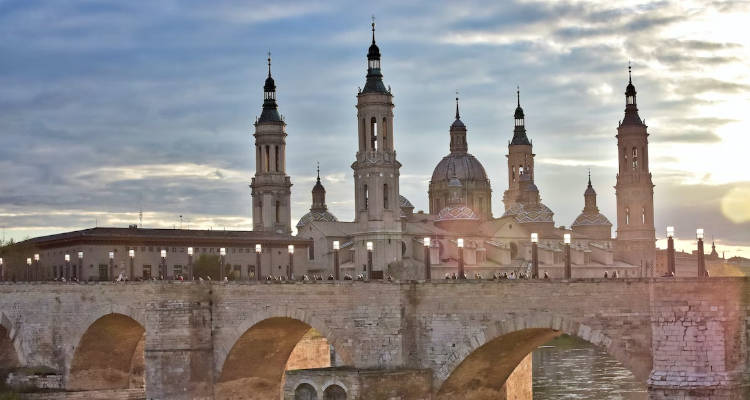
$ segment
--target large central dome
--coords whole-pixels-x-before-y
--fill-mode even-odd
[[[479,181],[486,182],[487,178],[485,170],[481,163],[472,155],[468,153],[451,153],[443,158],[434,169],[431,179],[432,183],[447,182],[452,177],[454,169],[456,177],[465,183],[467,181]]]

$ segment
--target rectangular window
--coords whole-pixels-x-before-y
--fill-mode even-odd
[[[308,248],[308,259],[310,260],[314,260],[315,256],[314,247],[314,245],[310,245]]]
[[[387,209],[389,208],[389,188],[387,184],[384,184],[383,189],[383,198],[384,208]]]
[[[270,149],[268,145],[266,145],[265,148],[265,172],[269,172],[270,170]]]
[[[275,171],[278,172],[279,172],[279,148],[278,146],[274,146],[275,148]]]
[[[152,277],[152,266],[150,265],[143,265],[142,276],[143,279],[146,280],[150,280]]]

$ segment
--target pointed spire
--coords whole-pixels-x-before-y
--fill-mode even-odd
[[[459,106],[459,93],[457,89],[456,92],[456,120],[458,120],[460,119]]]
[[[371,26],[372,28],[372,43],[368,50],[367,56],[368,62],[367,79],[363,91],[360,93],[389,93],[382,80],[382,76],[380,63],[381,55],[378,47],[375,41],[375,18],[373,14]]]
[[[630,59],[628,63],[629,82],[631,85],[632,83],[632,67]]]
[[[268,77],[271,77],[271,54],[270,49],[267,54],[268,56],[267,60],[268,66]]]
[[[520,107],[520,86],[517,86],[517,107],[521,108]]]
[[[320,169],[319,160],[317,163],[317,181],[320,182]]]
[[[626,98],[626,103],[625,116],[622,122],[623,125],[644,125],[638,114],[638,111],[636,97],[637,93],[635,87],[632,82],[632,66],[630,61],[628,67],[629,82],[626,88],[625,94]]]
[[[524,112],[520,104],[520,88],[521,87],[517,86],[517,107],[514,114],[514,133],[513,138],[510,143],[510,145],[532,145],[528,138],[526,134],[525,125],[525,117]]]
[[[591,176],[590,167],[588,170],[588,187],[592,187],[591,180]]]
[[[257,122],[283,122],[281,116],[277,110],[276,95],[276,89],[275,82],[271,75],[271,53],[269,49],[267,54],[268,74],[264,86],[264,96],[263,109],[260,117]]]
[[[373,15],[371,16],[372,24],[371,22],[372,30],[372,44],[374,44],[376,43],[375,38],[375,16]]]

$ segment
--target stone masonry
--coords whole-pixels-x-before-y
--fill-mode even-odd
[[[385,282],[233,283],[154,282],[119,284],[62,284],[56,283],[0,284],[0,323],[5,334],[2,360],[12,360],[22,367],[45,367],[62,375],[63,385],[70,389],[74,376],[101,376],[102,381],[89,390],[129,388],[113,386],[133,371],[136,349],[144,349],[146,399],[224,399],[218,388],[234,379],[256,384],[254,368],[235,353],[269,361],[260,370],[272,385],[264,390],[281,393],[283,375],[290,352],[310,327],[326,338],[336,351],[337,367],[319,373],[320,377],[340,374],[342,383],[357,375],[357,386],[378,381],[378,388],[386,391],[388,379],[379,380],[377,371],[407,377],[431,393],[405,394],[402,398],[450,398],[461,392],[461,398],[481,398],[480,389],[485,393],[499,389],[513,370],[543,340],[564,333],[577,336],[605,349],[648,386],[651,398],[742,398],[748,381],[748,312],[750,281],[743,278],[635,279],[554,281],[449,281],[389,283]],[[143,329],[132,328],[130,337],[109,330],[117,326],[139,326]],[[125,361],[118,358],[116,353],[133,348]],[[137,346],[145,330],[145,345]],[[343,387],[349,394],[361,389]],[[492,353],[493,363],[482,362]],[[370,398],[366,392],[356,398]]]

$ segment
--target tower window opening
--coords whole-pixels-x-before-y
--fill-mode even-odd
[[[377,151],[377,122],[375,118],[372,118],[371,123],[371,147],[370,145],[371,150],[376,151]]]
[[[626,101],[628,105],[632,105],[635,104],[635,96],[633,95],[628,95],[626,99]]]
[[[383,199],[384,209],[388,209],[389,207],[389,195],[388,188],[389,190],[388,184],[384,184],[383,189]]]
[[[279,148],[278,146],[274,146],[275,150],[275,171],[278,172],[279,172]]]
[[[516,178],[515,169],[511,169],[511,173],[512,181],[515,182]]]
[[[268,145],[266,145],[265,148],[265,159],[264,168],[265,172],[269,172],[270,170],[270,149]]]
[[[519,175],[522,175],[524,171],[524,170],[523,166],[519,166]]]
[[[368,207],[368,186],[365,184],[363,187],[363,197],[364,209],[367,209]]]
[[[642,209],[642,224],[646,224],[646,211],[644,206]]]
[[[634,170],[637,169],[638,165],[638,152],[637,148],[633,147],[632,152],[632,167]]]
[[[374,60],[374,59],[368,61],[368,68],[373,69],[379,69],[380,67],[380,60]]]
[[[361,122],[360,135],[360,149],[362,150],[366,150],[366,144],[367,146],[366,137],[366,123],[364,119],[363,118]]]
[[[624,168],[627,168],[628,161],[628,157],[627,150],[624,150],[623,156],[624,158]]]
[[[387,135],[388,133],[388,127],[386,118],[383,118],[382,125],[383,130],[382,139],[382,147],[384,151],[388,145]]]
[[[630,216],[630,212],[629,208],[626,208],[625,213],[625,224],[627,225],[629,224]]]
[[[275,222],[278,223],[280,222],[280,201],[276,201],[275,206]]]

